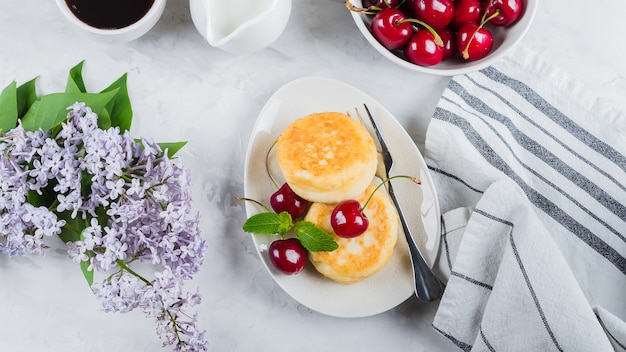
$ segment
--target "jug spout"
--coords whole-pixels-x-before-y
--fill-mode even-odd
[[[197,30],[207,41],[210,45],[232,53],[250,53],[264,48],[273,43],[283,32],[290,16],[292,0],[190,0],[190,8],[192,19]]]

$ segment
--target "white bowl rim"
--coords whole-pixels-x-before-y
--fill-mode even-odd
[[[369,43],[380,53],[388,59],[397,64],[403,67],[414,71],[431,74],[445,76],[451,76],[463,74],[480,70],[491,65],[504,56],[515,46],[521,41],[529,29],[535,17],[537,11],[539,0],[526,0],[525,5],[524,14],[513,26],[520,29],[519,35],[514,38],[510,41],[493,51],[486,57],[480,60],[465,62],[462,67],[452,68],[444,68],[436,66],[421,66],[407,61],[395,55],[376,40],[371,33],[363,19],[365,15],[354,11],[350,11],[355,22],[360,31]],[[357,7],[362,7],[362,0],[347,0]]]
[[[117,36],[132,32],[142,28],[146,25],[151,23],[155,16],[159,17],[167,0],[155,0],[150,8],[142,18],[130,25],[122,28],[114,29],[104,29],[91,26],[78,18],[74,14],[67,5],[66,0],[56,0],[57,5],[66,17],[73,23],[82,29],[92,33],[104,36]]]

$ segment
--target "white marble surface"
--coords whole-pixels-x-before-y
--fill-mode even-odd
[[[28,1],[0,0],[0,87],[14,80],[21,83],[39,75],[38,88],[42,93],[63,90],[69,69],[84,58],[84,77],[89,91],[100,90],[126,71],[134,112],[133,133],[160,141],[190,141],[181,154],[193,173],[194,207],[202,213],[202,231],[208,243],[205,266],[190,287],[199,286],[204,300],[200,308],[200,328],[207,329],[212,351],[323,351],[332,348],[343,351],[453,351],[457,348],[431,330],[430,323],[437,305],[420,303],[413,297],[389,312],[368,318],[342,319],[320,315],[298,304],[278,288],[263,268],[249,236],[240,230],[245,217],[243,205],[233,197],[243,194],[243,169],[248,137],[261,107],[275,90],[291,80],[308,75],[331,77],[351,84],[375,97],[398,118],[418,145],[422,145],[429,119],[448,78],[416,74],[392,65],[366,44],[340,0],[295,0],[286,32],[270,47],[250,55],[232,55],[210,47],[196,31],[190,19],[188,1],[170,0],[160,21],[147,35],[131,43],[107,46],[86,40],[63,18],[53,1],[33,0]],[[0,258],[0,351],[163,351],[152,322],[137,311],[126,315],[103,313],[87,287],[77,266],[60,251],[51,251],[46,257]],[[573,1],[542,0],[533,26],[521,44],[539,53],[587,85],[618,108],[626,111],[626,46],[620,35],[626,32],[625,3],[617,0]]]

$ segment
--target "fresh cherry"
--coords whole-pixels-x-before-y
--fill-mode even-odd
[[[290,238],[286,239],[281,239],[273,241],[269,246],[268,251],[270,260],[277,269],[287,274],[295,274],[301,272],[305,266],[307,261],[306,256],[307,252],[300,242],[297,238]]]
[[[418,185],[422,182],[418,179],[410,176],[400,175],[395,175],[384,180],[374,188],[362,207],[357,200],[351,199],[339,202],[332,211],[330,219],[331,226],[338,237],[349,238],[356,237],[364,233],[367,229],[369,225],[369,221],[365,215],[364,210],[372,199],[376,191],[386,183],[395,178],[406,178],[411,180]]]
[[[466,60],[478,60],[486,56],[491,50],[493,46],[493,36],[491,32],[483,27],[473,23],[468,23],[461,27],[457,33],[457,49],[461,55]]]
[[[452,20],[454,13],[454,5],[452,0],[412,0],[413,8],[416,17],[436,29],[446,27]]]
[[[521,0],[488,0],[485,4],[485,17],[490,18],[489,22],[497,26],[508,26],[515,22],[521,15],[523,5]]]
[[[270,200],[270,204],[273,210],[278,213],[285,211],[291,215],[292,219],[297,219],[304,215],[310,203],[295,193],[287,183],[284,183],[276,192],[271,195]]]
[[[385,8],[377,13],[374,17],[371,23],[371,29],[374,36],[384,47],[390,50],[394,50],[400,48],[406,44],[414,31],[411,23],[406,21],[406,18],[403,12],[397,9],[391,8]]]
[[[479,0],[455,0],[454,11],[453,17],[449,25],[452,29],[457,29],[461,27],[467,23],[474,23],[478,24],[481,20],[483,12],[482,5]]]
[[[456,34],[447,28],[444,28],[436,30],[440,36],[443,43],[442,52],[442,61],[447,60],[454,56],[456,53]]]
[[[427,30],[420,30],[414,33],[414,34],[404,49],[404,54],[409,61],[418,65],[425,66],[430,66],[435,65],[442,61],[443,55],[443,47],[439,45],[435,42],[435,38],[431,32]]]
[[[399,51],[412,52],[415,48],[405,48],[416,32],[423,28],[436,30],[444,43],[442,57],[442,61],[450,59],[458,54],[466,60],[477,60],[489,54],[493,48],[494,40],[491,30],[497,26],[509,26],[519,20],[523,12],[523,0],[369,0],[363,0],[363,8],[353,6],[349,0],[344,3],[348,9],[374,17],[384,10],[391,9],[400,11],[403,15],[395,13],[393,19],[388,17],[386,22],[372,23],[371,31],[382,45],[400,56]],[[414,31],[409,30],[405,22],[410,22]],[[412,54],[404,54],[402,59],[411,62],[407,57]],[[460,29],[468,24],[474,24],[474,27],[468,27]],[[472,31],[467,28],[477,29]]]
[[[331,225],[334,231],[339,237],[348,238],[357,237],[366,231],[369,225],[369,221],[363,212],[360,203],[355,200],[344,200],[336,205],[331,215]]]

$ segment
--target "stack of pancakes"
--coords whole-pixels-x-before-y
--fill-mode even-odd
[[[364,211],[369,221],[369,226],[365,233],[353,238],[341,238],[334,233],[330,223],[330,216],[337,202],[349,199],[356,199],[363,205],[376,186],[375,175],[378,162],[376,147],[370,135],[363,125],[345,114],[336,112],[322,112],[305,116],[291,123],[280,136],[277,143],[277,161],[285,179],[295,193],[313,203],[304,220],[312,222],[333,236],[340,247],[333,252],[310,252],[309,257],[315,268],[326,277],[341,283],[354,283],[372,275],[384,267],[391,256],[397,240],[398,223],[396,210],[388,195],[382,188],[376,191]]]

